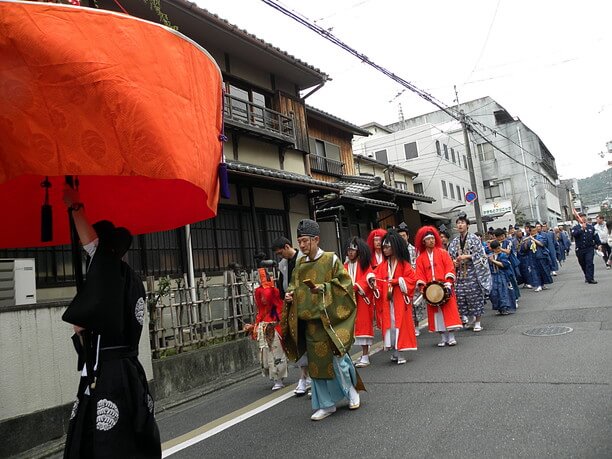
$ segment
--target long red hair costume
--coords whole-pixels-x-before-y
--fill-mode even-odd
[[[373,270],[378,264],[376,256],[376,251],[374,247],[374,238],[379,237],[382,241],[387,233],[387,231],[379,228],[380,229],[375,229],[370,232],[367,239],[367,242],[371,252],[371,263]]]
[[[393,317],[398,334],[396,342],[391,344],[399,351],[417,350],[417,343],[413,318],[411,299],[413,298],[416,279],[415,273],[410,263],[406,260],[398,259],[397,254],[400,244],[405,244],[398,234],[389,233],[385,238],[396,239],[391,244],[394,248],[395,258],[395,265],[391,264],[391,259],[385,259],[367,278],[375,277],[375,289],[378,293],[375,297],[375,305],[377,326],[382,330],[383,338],[392,325],[391,307],[391,300],[393,304]]]
[[[273,330],[276,330],[281,337],[280,321],[283,305],[283,301],[280,297],[280,293],[273,280],[269,278],[268,274],[264,268],[258,268],[260,279],[260,286],[255,289],[254,294],[255,302],[257,309],[256,322],[254,326],[254,331],[253,338],[255,338],[255,332],[258,328],[259,323],[264,322],[276,325],[272,327],[266,327],[266,336],[267,340],[273,339]]]
[[[416,281],[417,287],[422,287],[433,280],[441,281],[452,287],[455,281],[455,273],[454,264],[449,254],[442,247],[442,241],[436,228],[429,226],[423,226],[417,232],[415,238],[416,248],[420,252],[416,262]],[[448,301],[444,304],[440,306],[434,306],[427,304],[429,332],[444,331],[441,327],[436,326],[435,314],[439,311],[443,314],[444,327],[449,331],[462,328],[462,323],[460,318],[454,288]],[[430,254],[426,248],[425,243],[425,237],[431,234],[435,239],[435,246],[431,252],[433,256],[430,260]]]

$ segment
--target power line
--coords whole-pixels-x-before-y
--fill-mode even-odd
[[[417,95],[435,106],[447,115],[452,118],[463,123],[469,122],[468,126],[470,130],[476,133],[495,149],[513,161],[541,176],[548,179],[544,174],[517,160],[497,146],[476,128],[475,125],[479,125],[486,129],[488,129],[514,143],[512,140],[483,124],[467,116],[455,107],[450,107],[427,92],[419,88],[412,83],[400,77],[389,70],[375,63],[365,55],[359,52],[342,41],[329,31],[311,22],[309,19],[298,13],[288,9],[275,0],[261,0],[266,4],[290,18],[308,28],[327,40],[344,50],[385,75]],[[515,144],[525,151],[526,151],[521,145]]]
[[[495,9],[485,40],[478,57],[476,62],[472,70],[465,81],[469,81],[469,79],[472,75],[478,66],[483,55],[489,40],[490,36],[497,14],[501,1],[502,0],[498,0]]]
[[[264,3],[308,28],[327,40],[338,46],[368,65],[379,71],[417,95],[427,101],[431,103],[450,116],[458,120],[460,119],[460,115],[455,109],[450,107],[427,92],[419,88],[410,82],[400,77],[389,70],[377,64],[367,57],[339,39],[329,31],[311,22],[305,17],[297,13],[286,8],[274,0],[262,0]]]

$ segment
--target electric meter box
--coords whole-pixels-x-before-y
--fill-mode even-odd
[[[21,259],[0,259],[0,307],[32,304],[36,304],[36,287],[35,260],[32,258],[25,258]]]

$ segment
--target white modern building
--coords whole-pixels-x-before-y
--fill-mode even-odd
[[[469,136],[476,180],[476,190],[471,190],[464,137],[460,123],[443,111],[437,111],[385,126],[375,123],[368,124],[362,127],[372,133],[371,137],[355,139],[353,147],[354,153],[368,156],[413,170],[419,174],[414,183],[415,191],[434,197],[436,201],[430,204],[419,203],[419,212],[430,212],[453,218],[461,209],[473,218],[474,212],[473,206],[465,202],[466,191],[475,191],[478,196],[486,226],[507,226],[510,222],[545,221],[553,225],[563,219],[556,188],[559,182],[554,158],[537,134],[517,118],[512,117],[502,106],[489,96],[453,107],[465,112],[474,127]]]
[[[374,123],[368,124],[362,127],[373,134],[368,138],[356,137],[353,146],[354,154],[374,158],[379,161],[407,168],[418,173],[418,177],[414,179],[414,191],[436,198],[434,203],[418,203],[418,211],[427,216],[449,218],[463,209],[472,219],[474,215],[473,205],[466,203],[465,196],[467,192],[471,191],[469,174],[461,127],[458,122],[449,122],[442,125],[428,123],[396,130]],[[479,195],[484,192],[479,165],[475,163],[477,180],[481,186],[476,191]]]

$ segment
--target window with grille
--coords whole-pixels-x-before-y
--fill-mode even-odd
[[[490,199],[495,198],[501,197],[501,190],[499,185],[493,185],[495,186],[485,187],[485,197]]]
[[[441,148],[440,143],[437,139],[435,143],[436,147],[436,151],[438,156],[441,156]]]
[[[466,169],[468,168],[468,164],[467,159],[465,155],[463,155],[463,160],[464,168]]]
[[[455,199],[455,192],[454,187],[452,183],[449,183],[449,187],[450,195],[451,199]]]
[[[382,150],[375,152],[375,159],[386,164],[388,164],[387,150]]]
[[[494,160],[495,159],[494,150],[492,145],[488,143],[477,144],[478,157],[481,162],[486,161]]]
[[[418,184],[414,184],[414,192],[416,193],[423,194],[424,192],[424,187],[422,183],[416,183]]]
[[[50,287],[74,284],[74,278],[71,248],[68,244],[63,246],[45,247],[14,249],[0,249],[0,258],[34,258],[35,262],[36,284],[38,288],[43,287]],[[83,263],[86,261],[83,256]],[[83,272],[85,272],[85,263],[84,266]]]
[[[449,159],[449,155],[448,146],[445,144],[443,144],[444,154],[445,159],[447,160]]]
[[[452,162],[455,163],[456,161],[455,152],[454,148],[452,148],[450,149],[451,153]]]
[[[447,187],[446,185],[446,181],[442,180],[441,182],[442,186],[443,197],[448,197]]]
[[[396,181],[395,184],[396,188],[403,190],[407,190],[407,184],[406,182]]]
[[[456,185],[457,198],[460,202],[462,199],[461,191],[459,185]]]
[[[416,142],[409,142],[411,143],[404,144],[405,156],[406,159],[413,159],[418,157],[418,153],[417,144]]]
[[[219,206],[217,218],[191,224],[191,232],[195,273],[213,273],[223,271],[230,263],[234,262],[248,268],[254,268],[256,247],[252,219],[251,208],[244,206]],[[129,265],[141,276],[175,276],[184,274],[187,269],[185,232],[183,227],[173,230],[135,236],[132,245],[127,254]],[[0,258],[35,258],[37,288],[55,287],[75,284],[70,246],[58,246],[26,249],[0,249]],[[281,210],[256,208],[256,212],[259,229],[261,248],[269,257],[273,256],[270,246],[275,239],[288,234],[285,213]],[[85,259],[83,255],[84,271],[85,273]]]

